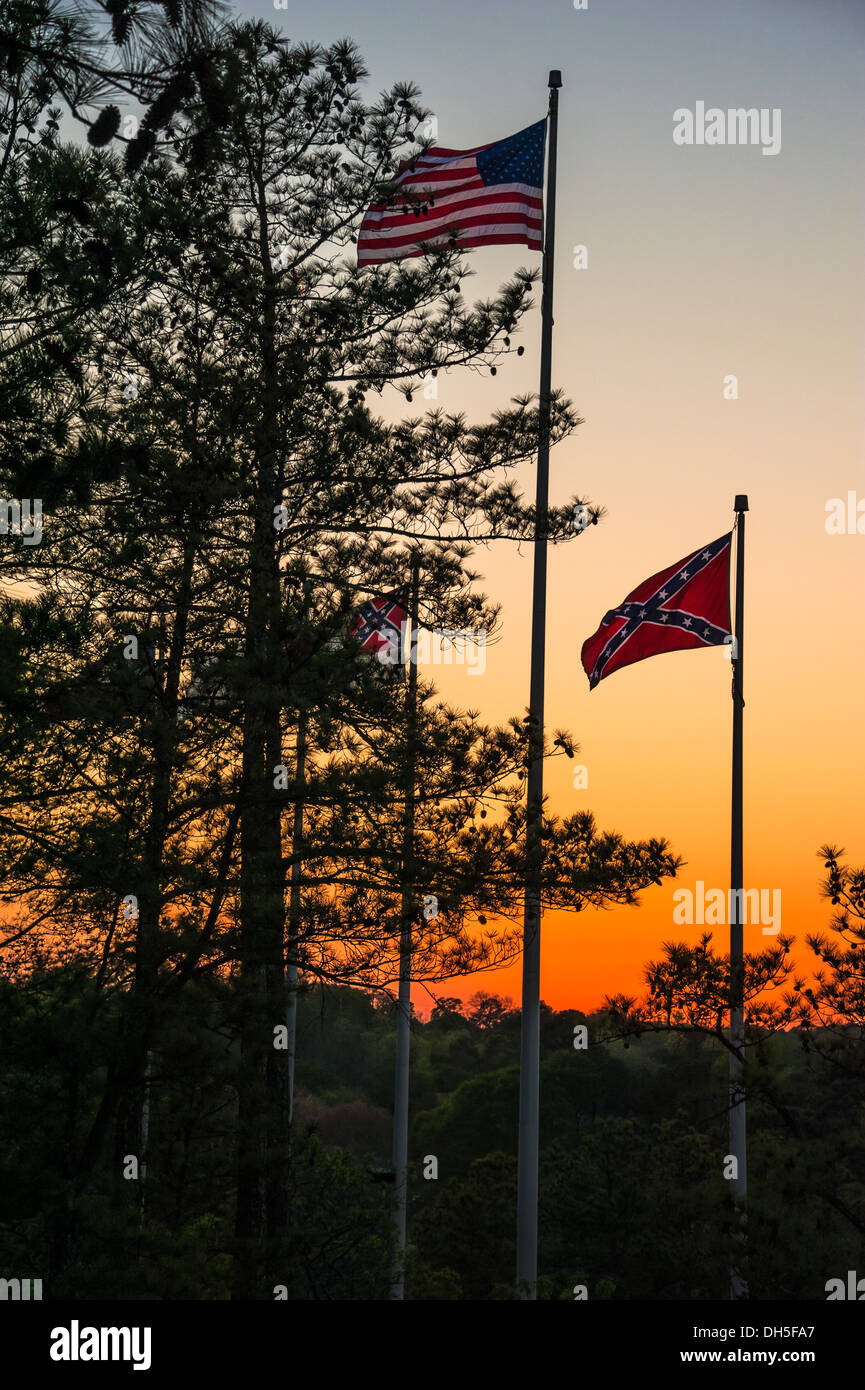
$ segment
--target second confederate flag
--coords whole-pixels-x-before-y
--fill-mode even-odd
[[[407,615],[408,589],[404,586],[387,594],[374,597],[360,607],[354,615],[349,632],[359,643],[362,650],[376,654],[384,664],[396,664],[400,659]]]
[[[606,676],[625,666],[659,653],[729,643],[731,639],[729,579],[732,531],[639,584],[617,607],[607,612],[596,632],[583,643],[581,659],[592,689]]]

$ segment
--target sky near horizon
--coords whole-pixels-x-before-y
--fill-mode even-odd
[[[827,504],[855,493],[865,533],[862,132],[865,107],[865,6],[845,0],[727,0],[592,0],[581,10],[568,0],[437,3],[329,0],[279,9],[258,0],[240,0],[239,12],[268,20],[293,38],[327,42],[350,35],[370,67],[369,95],[402,80],[415,80],[438,122],[437,142],[457,149],[504,138],[546,114],[548,69],[561,68],[553,381],[574,403],[585,422],[551,456],[551,501],[580,493],[608,510],[603,523],[549,554],[546,728],[567,726],[579,742],[589,786],[574,788],[573,765],[559,759],[545,774],[551,810],[563,815],[591,808],[600,826],[634,838],[665,835],[687,862],[677,881],[644,893],[641,908],[544,917],[541,996],[554,1007],[594,1008],[606,992],[639,992],[643,967],[669,939],[696,941],[702,927],[675,924],[673,890],[729,884],[731,665],[720,648],[657,657],[616,673],[591,693],[579,663],[580,644],[637,583],[730,528],[734,494],[748,493],[745,640],[745,885],[781,894],[781,930],[798,938],[829,923],[816,850],[827,839],[845,846],[853,863],[865,861],[863,618],[865,534],[828,534]],[[496,723],[523,712],[528,700],[532,554],[498,543],[474,556],[486,591],[502,604],[502,640],[488,649],[484,674],[439,667],[441,691]],[[439,377],[437,405],[482,420],[518,393],[538,389],[539,311],[523,323],[524,358],[507,358],[495,378],[465,371]],[[754,145],[675,144],[674,111],[752,106],[774,114],[775,154]],[[475,250],[467,293],[490,294],[519,265],[539,265],[540,255],[518,246]],[[436,993],[468,995],[484,987],[520,998],[520,962],[501,972],[436,988]],[[759,950],[774,940],[757,924],[745,927],[745,950]],[[386,413],[418,413],[425,407],[390,393]],[[533,496],[533,467],[524,468],[518,481]],[[576,269],[575,248],[583,246],[588,264]],[[717,927],[715,945],[726,948],[726,927]]]

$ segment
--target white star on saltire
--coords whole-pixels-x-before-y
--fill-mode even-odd
[[[689,628],[692,623],[692,619],[688,617],[683,620],[683,627]]]
[[[667,590],[662,590],[659,595],[659,597],[662,601],[667,599]]]
[[[646,616],[646,611],[645,609],[641,609],[639,615],[639,616],[641,620],[645,618]]]
[[[710,552],[707,550],[702,553],[702,558],[707,561],[710,557]]]
[[[686,581],[689,577],[687,570],[686,570],[681,573],[681,577],[682,581]]]
[[[666,622],[668,620],[669,614],[665,612],[661,614],[661,620],[662,622]]]

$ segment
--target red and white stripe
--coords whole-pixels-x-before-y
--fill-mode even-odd
[[[542,250],[542,191],[534,186],[522,184],[485,185],[477,172],[476,156],[487,144],[465,152],[435,148],[416,158],[413,169],[406,169],[394,182],[415,195],[429,193],[436,199],[424,215],[404,212],[397,193],[391,204],[373,204],[364,216],[358,238],[358,265],[422,255],[424,244],[436,245],[447,244],[455,231],[459,248],[495,244],[524,244],[533,249]]]

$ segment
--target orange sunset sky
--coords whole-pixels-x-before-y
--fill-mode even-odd
[[[573,765],[558,759],[545,774],[551,808],[563,814],[590,807],[600,824],[634,838],[663,834],[687,862],[678,881],[645,892],[641,908],[544,917],[541,996],[554,1007],[595,1007],[606,992],[640,990],[642,968],[668,938],[696,940],[701,928],[673,925],[674,888],[728,886],[731,734],[730,665],[720,649],[664,655],[617,672],[591,693],[579,663],[580,644],[635,584],[731,527],[733,495],[748,492],[745,695],[745,886],[782,890],[782,931],[799,937],[828,923],[816,850],[827,839],[843,844],[854,862],[865,860],[862,638],[865,534],[827,535],[827,501],[865,494],[863,463],[863,84],[865,6],[839,1],[729,0],[723,7],[700,0],[593,0],[579,11],[567,0],[476,0],[474,4],[330,0],[282,11],[244,0],[243,13],[269,19],[297,39],[355,38],[371,70],[371,90],[413,78],[437,118],[439,143],[456,149],[503,138],[545,115],[548,69],[561,68],[553,385],[564,389],[586,421],[551,457],[551,500],[583,494],[609,511],[603,523],[550,554],[546,723],[572,730],[589,773],[587,790],[573,790]],[[499,543],[475,556],[487,592],[503,604],[501,640],[488,650],[485,674],[439,667],[442,693],[498,722],[527,706],[532,555]],[[538,388],[538,310],[524,324],[525,357],[507,359],[495,379],[464,371],[440,377],[437,405],[481,420],[513,394]],[[707,107],[780,110],[781,148],[770,156],[757,146],[675,145],[673,112]],[[539,254],[508,246],[472,252],[473,290],[480,297]],[[469,995],[481,987],[520,997],[520,962],[501,972],[437,987],[436,993]],[[391,415],[422,410],[420,391],[411,407],[392,392],[383,407]],[[758,950],[773,940],[756,925],[745,927],[745,950]],[[723,398],[727,375],[738,377],[738,400]],[[588,268],[573,268],[577,245],[588,248]],[[533,497],[534,469],[526,467],[520,480]]]

